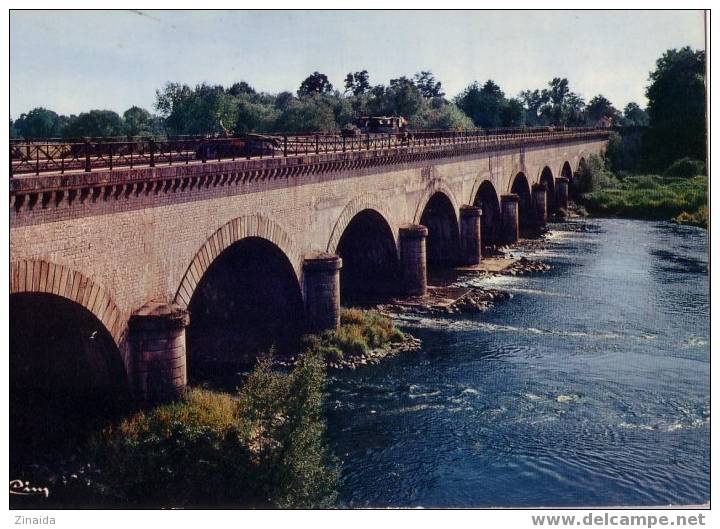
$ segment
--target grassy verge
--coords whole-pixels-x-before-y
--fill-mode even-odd
[[[587,168],[578,175],[577,187],[580,194],[579,202],[593,215],[608,216],[653,220],[671,220],[703,227],[707,227],[707,205],[708,177],[701,175],[689,178],[652,175],[636,175],[619,178],[605,169],[601,160],[590,160]]]
[[[374,312],[343,308],[341,310],[340,327],[334,331],[326,331],[318,335],[309,335],[304,338],[306,348],[317,351],[328,361],[337,361],[363,355],[372,350],[381,349],[388,349],[404,340],[405,336],[398,328],[394,326],[391,320]]]

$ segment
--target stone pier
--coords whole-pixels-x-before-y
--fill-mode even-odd
[[[128,343],[132,360],[132,369],[131,373],[133,396],[138,403],[149,404],[171,401],[183,396],[187,385],[185,329],[189,322],[189,316],[187,311],[178,305],[155,302],[149,302],[131,316],[128,323]]]
[[[474,265],[480,263],[482,246],[481,235],[481,216],[482,212],[479,207],[465,205],[460,208],[460,238],[461,260],[463,265]]]
[[[535,214],[535,222],[537,226],[542,227],[546,225],[547,221],[547,214],[548,210],[547,203],[547,187],[545,183],[537,183],[532,186],[532,201]]]
[[[501,196],[501,209],[502,225],[501,236],[502,244],[514,244],[519,238],[519,196],[516,194],[506,194]]]
[[[329,329],[336,329],[340,321],[340,270],[342,266],[342,260],[339,256],[328,253],[317,253],[306,257],[303,262],[303,276],[306,317],[306,325],[309,332],[318,332]]]
[[[562,209],[566,211],[568,207],[569,185],[569,180],[564,177],[558,177],[556,181],[556,205],[558,209]]]
[[[428,235],[428,230],[425,226],[413,224],[408,224],[401,227],[399,231],[400,237],[400,257],[404,291],[408,295],[424,295],[427,291],[426,246],[426,239]]]

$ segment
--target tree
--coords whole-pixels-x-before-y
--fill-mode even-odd
[[[254,101],[250,96],[246,95],[238,98],[237,109],[237,119],[232,130],[237,133],[260,132],[273,132],[276,121],[281,112],[275,105],[269,105]]]
[[[586,114],[589,124],[593,125],[604,120],[609,120],[612,124],[616,124],[619,120],[620,116],[619,112],[606,97],[600,94],[590,100],[585,109]]]
[[[409,119],[419,111],[422,105],[423,97],[420,91],[413,81],[404,76],[395,79],[391,79],[389,86],[384,93],[384,97],[386,105],[386,113],[402,116]]]
[[[583,124],[585,119],[584,112],[585,103],[581,96],[570,91],[569,86],[569,81],[565,78],[561,78],[555,77],[549,83],[549,89],[544,89],[538,99],[543,101],[542,105],[539,109],[539,114],[541,119],[544,123],[558,126],[567,125],[579,125]]]
[[[415,84],[425,98],[435,98],[442,97],[446,94],[442,90],[441,82],[437,81],[431,71],[422,71],[414,75]]]
[[[451,130],[468,129],[473,127],[473,122],[467,115],[454,104],[448,103],[438,106],[431,99],[428,104],[427,99],[421,110],[409,120],[409,126],[414,129],[432,129]]]
[[[496,128],[502,126],[501,112],[506,103],[504,93],[494,81],[489,80],[480,88],[477,81],[470,85],[456,97],[455,102],[473,121],[476,125],[485,128]]]
[[[305,79],[301,84],[297,92],[299,97],[330,93],[333,91],[333,87],[325,74],[322,74],[316,71]]]
[[[358,96],[363,94],[370,90],[369,75],[367,70],[363,70],[358,72],[349,72],[345,79],[345,93],[350,93],[355,96]]]
[[[467,115],[472,119],[475,125],[479,125],[480,119],[481,93],[481,89],[477,82],[474,82],[465,88],[455,99],[456,105]]]
[[[525,124],[525,114],[523,106],[520,100],[512,97],[511,99],[507,100],[500,113],[501,121],[503,127],[523,127]]]
[[[125,134],[132,136],[147,135],[153,135],[159,133],[162,127],[159,119],[148,111],[134,105],[123,113],[123,117]]]
[[[337,132],[338,128],[332,106],[327,103],[327,101],[320,97],[294,99],[288,106],[278,117],[275,124],[275,129],[279,131],[290,133],[323,132]]]
[[[295,97],[292,93],[287,91],[283,91],[278,94],[275,98],[274,105],[278,110],[284,110],[291,104]]]
[[[121,136],[125,134],[123,119],[116,112],[109,110],[92,110],[80,114],[65,127],[65,136],[74,138],[85,137],[104,137]]]
[[[543,119],[541,116],[541,108],[548,102],[549,98],[547,91],[535,89],[534,91],[528,90],[523,91],[518,95],[525,108],[526,118],[528,125],[533,126],[543,124]]]
[[[649,119],[646,111],[640,107],[636,102],[629,102],[624,109],[623,114],[623,126],[647,126],[649,122]]]
[[[58,137],[62,135],[64,122],[58,114],[53,111],[40,107],[36,107],[26,114],[24,113],[15,121],[14,126],[17,136],[27,139],[40,139]]]
[[[237,122],[238,116],[237,98],[227,93],[222,86],[202,84],[193,88],[175,83],[168,83],[163,89],[156,92],[156,108],[165,118],[165,123],[169,132],[173,134],[202,134],[223,132],[224,128],[230,128]]]
[[[586,120],[585,111],[585,103],[582,97],[577,94],[570,92],[566,97],[563,109],[561,125],[578,126],[584,125]]]
[[[706,160],[706,122],[705,51],[693,51],[689,46],[679,49],[668,50],[657,60],[656,68],[650,75],[650,83],[645,91],[648,101],[649,129],[646,138],[646,145],[649,150],[647,158],[659,168],[664,168],[673,161],[683,157],[688,157]]]
[[[228,94],[233,96],[250,95],[255,95],[256,91],[245,81],[241,81],[233,84],[227,91]]]
[[[565,99],[569,92],[568,81],[566,78],[554,78],[549,82],[550,90],[544,90],[545,99],[548,101],[541,109],[541,113],[551,124],[556,125],[564,124],[563,114]]]

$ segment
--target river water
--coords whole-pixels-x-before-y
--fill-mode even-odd
[[[553,225],[545,249],[526,255],[554,266],[550,272],[530,277],[499,277],[471,280],[477,285],[509,290],[515,297],[482,314],[441,317],[402,317],[401,327],[424,341],[423,348],[358,370],[332,374],[328,386],[328,425],[332,448],[342,463],[341,499],[346,506],[505,507],[699,504],[709,501],[710,415],[709,285],[706,230],[663,223],[609,219],[594,219]]]

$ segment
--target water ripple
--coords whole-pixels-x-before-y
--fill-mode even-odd
[[[675,227],[662,223],[606,219],[553,224],[545,249],[535,253],[554,266],[546,275],[471,280],[473,284],[505,288],[517,296],[482,314],[433,317],[402,315],[397,322],[424,341],[423,350],[389,359],[380,366],[332,375],[328,383],[328,426],[332,447],[343,463],[341,496],[348,506],[473,507],[652,505],[704,503],[709,500],[710,409],[707,232]]]

